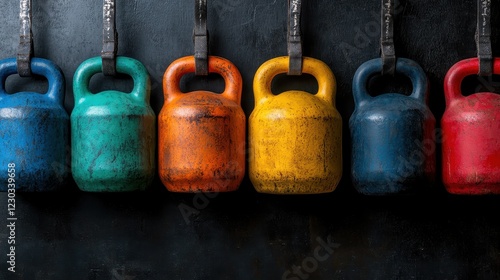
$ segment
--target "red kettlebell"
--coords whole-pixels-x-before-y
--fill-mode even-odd
[[[457,194],[477,195],[484,194],[500,194],[500,95],[489,92],[475,93],[469,96],[463,96],[461,92],[461,83],[466,76],[478,74],[479,62],[477,58],[461,60],[449,70],[445,78],[444,87],[446,102],[446,109],[441,124],[443,131],[443,179],[446,190],[450,193]],[[494,58],[494,74],[500,74],[500,58]]]

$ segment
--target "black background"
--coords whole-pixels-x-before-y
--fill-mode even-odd
[[[7,272],[7,230],[0,225],[0,279],[281,279],[285,272],[314,254],[318,238],[333,240],[338,248],[312,272],[306,275],[311,279],[500,279],[500,206],[496,197],[458,197],[445,194],[440,183],[423,195],[404,197],[364,197],[356,194],[349,181],[350,143],[347,123],[354,108],[351,90],[351,81],[357,66],[379,55],[379,19],[380,1],[339,1],[318,0],[303,2],[303,26],[304,54],[325,61],[332,69],[338,81],[337,106],[343,118],[344,131],[344,176],[337,190],[333,194],[291,197],[257,194],[246,178],[239,191],[203,200],[200,196],[167,193],[157,179],[151,189],[143,193],[111,194],[92,194],[77,192],[75,185],[69,185],[66,192],[49,194],[17,194],[16,273]],[[443,79],[447,70],[456,62],[476,55],[474,36],[476,21],[476,1],[410,1],[402,0],[397,3],[396,30],[396,55],[414,59],[424,68],[431,82],[429,105],[439,121],[444,110]],[[244,83],[242,105],[248,117],[254,106],[251,84],[255,71],[266,60],[286,54],[286,1],[209,0],[210,53],[230,59],[240,69]],[[117,1],[117,23],[119,35],[119,54],[135,58],[144,63],[151,75],[152,87],[151,105],[158,114],[163,102],[161,83],[163,72],[173,60],[193,53],[192,34],[194,1],[135,1]],[[33,2],[33,27],[36,56],[53,60],[61,67],[66,78],[66,106],[69,113],[73,106],[72,77],[80,62],[100,54],[102,34],[101,1],[46,0]],[[14,57],[18,43],[19,7],[17,1],[3,1],[0,5],[0,58]],[[273,84],[275,94],[289,89],[316,90],[318,84],[310,77],[294,78],[279,76]],[[220,77],[201,78],[190,75],[182,80],[183,90],[207,89],[221,92],[224,85]],[[380,78],[370,87],[373,94],[391,91],[407,93],[412,89],[407,79]],[[113,79],[98,75],[92,79],[92,89],[96,92],[108,89],[131,90],[132,84],[129,78]],[[33,90],[43,92],[48,87],[43,79],[24,79],[14,76],[7,80],[7,91]],[[499,6],[493,3],[493,49],[496,54],[500,29]],[[477,77],[470,77],[463,84],[464,94],[485,86]],[[185,220],[179,208],[183,204],[199,211]],[[7,197],[4,192],[0,197],[0,207],[5,208]]]

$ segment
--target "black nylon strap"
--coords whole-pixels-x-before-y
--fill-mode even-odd
[[[32,30],[32,4],[31,0],[20,0],[20,42],[18,47],[17,60],[17,68],[18,74],[22,77],[28,77],[32,75],[31,68],[31,59],[34,55],[33,37]]]
[[[303,57],[302,50],[302,44],[300,26],[301,28],[301,0],[288,0],[288,34],[287,41],[288,45],[289,65],[288,75],[302,75],[302,61]]]
[[[477,20],[476,41],[479,64],[479,71],[478,75],[484,76],[488,76],[492,75],[493,69],[493,59],[491,41],[491,25],[490,21],[491,15],[491,0],[478,0],[477,15],[478,19]]]
[[[382,0],[381,25],[381,57],[383,66],[382,69],[382,74],[387,74],[394,75],[396,68],[396,59],[394,41],[394,0]]]
[[[194,46],[195,68],[195,75],[208,75],[208,44],[209,38],[207,26],[207,0],[195,0],[195,25],[193,34]]]
[[[102,61],[102,70],[104,75],[109,76],[114,76],[117,74],[116,67],[116,58],[118,47],[118,34],[116,29],[115,4],[115,0],[103,0],[103,48],[101,53]]]

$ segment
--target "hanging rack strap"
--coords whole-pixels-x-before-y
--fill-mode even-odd
[[[103,0],[103,48],[101,53],[102,61],[102,70],[104,75],[109,76],[114,76],[117,74],[116,69],[116,59],[118,47],[118,34],[116,28],[116,20],[115,13],[116,5],[115,0]]]
[[[396,68],[396,59],[394,41],[394,0],[382,0],[381,21],[381,38],[380,42],[381,46],[381,57],[383,66],[382,69],[382,74],[387,74],[394,75]]]
[[[208,75],[208,46],[209,36],[207,26],[207,0],[195,0],[195,25],[193,33],[194,46],[195,68],[195,75]]]
[[[493,69],[493,59],[491,41],[491,25],[490,21],[491,15],[491,0],[478,0],[477,15],[478,19],[477,20],[476,41],[477,47],[477,54],[479,62],[479,71],[478,75],[484,76],[488,76],[492,75]]]
[[[20,42],[18,47],[17,62],[17,71],[21,77],[28,77],[32,75],[31,68],[31,59],[34,55],[33,37],[32,30],[32,0],[20,0]]]
[[[302,51],[301,26],[301,0],[288,0],[288,35],[287,39],[289,60],[289,66],[288,75],[302,75],[302,65],[303,55]]]

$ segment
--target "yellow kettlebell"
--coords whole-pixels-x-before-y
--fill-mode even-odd
[[[304,57],[302,72],[313,75],[318,83],[318,93],[314,95],[303,91],[292,90],[274,96],[271,91],[271,82],[276,75],[288,72],[289,62],[289,57],[285,56],[272,59],[264,63],[256,72],[253,84],[255,101],[255,107],[249,119],[249,143],[250,147],[249,166],[249,173],[251,181],[258,192],[276,194],[311,194],[332,192],[339,183],[342,173],[342,119],[335,107],[336,82],[335,77],[329,67],[320,60]]]

